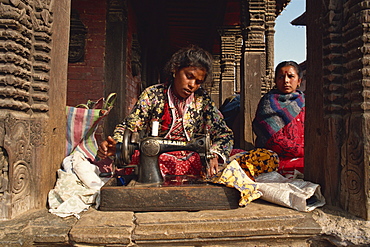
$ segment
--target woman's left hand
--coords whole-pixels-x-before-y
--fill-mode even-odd
[[[207,171],[207,177],[210,177],[214,175],[219,171],[218,166],[218,156],[219,155],[215,154],[216,157],[209,160],[209,169]]]

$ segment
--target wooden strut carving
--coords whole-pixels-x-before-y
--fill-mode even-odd
[[[0,219],[8,219],[20,214],[34,207],[36,198],[35,191],[36,186],[34,178],[36,167],[35,163],[37,155],[35,148],[42,146],[45,138],[42,122],[49,110],[49,77],[51,58],[51,49],[52,33],[51,28],[53,20],[51,9],[51,0],[24,1],[16,0],[0,0],[0,108],[3,113],[0,120]]]
[[[6,151],[3,147],[0,147],[0,220],[3,219],[9,218],[10,214],[9,212],[10,204],[9,180],[9,159],[8,155]]]
[[[37,112],[47,112],[49,109],[48,105],[49,75],[50,68],[51,32],[52,14],[50,10],[51,0],[37,1],[30,3],[25,3],[21,1],[11,0],[0,0],[0,13],[2,17],[0,20],[0,31],[1,35],[0,42],[0,108],[16,110],[26,112],[30,110]]]

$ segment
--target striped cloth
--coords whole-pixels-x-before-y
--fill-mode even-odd
[[[67,118],[66,141],[66,154],[67,156],[71,154],[76,151],[79,151],[92,161],[94,161],[98,150],[98,145],[95,137],[95,133],[98,126],[101,122],[109,113],[113,106],[115,99],[116,95],[117,94],[113,93],[108,96],[107,101],[102,98],[95,102],[89,101],[87,105],[80,105],[76,107],[67,106],[66,109]]]
[[[290,123],[301,111],[301,109],[305,106],[305,102],[304,93],[298,90],[296,92],[288,94],[281,94],[277,89],[273,89],[268,93],[263,96],[258,106],[255,118],[253,121],[253,130],[257,136],[256,145],[258,147],[264,147],[266,143],[269,139],[272,136],[286,125]]]

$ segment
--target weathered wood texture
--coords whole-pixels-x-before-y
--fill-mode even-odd
[[[252,122],[255,116],[255,113],[257,109],[257,105],[261,97],[260,89],[261,87],[261,79],[263,75],[260,66],[265,56],[264,53],[250,52],[246,52],[244,55],[243,72],[244,70],[244,80],[242,84],[241,99],[241,106],[243,121],[242,129],[243,137],[241,141],[240,145],[243,149],[248,150],[252,149],[254,146],[254,141],[255,137],[253,133],[252,126]]]
[[[369,16],[369,3],[366,1],[348,1],[337,8],[343,11],[342,16],[343,24],[342,28],[343,40],[343,62],[344,79],[342,98],[343,106],[345,114],[343,118],[343,124],[337,133],[341,134],[341,129],[346,133],[343,140],[341,160],[341,165],[342,169],[340,179],[340,199],[342,207],[360,217],[370,220],[370,172],[370,147],[369,143],[370,121],[369,115],[370,105],[369,91],[370,85],[369,81],[370,77],[369,68],[369,54],[368,47],[370,42],[368,38],[370,21]]]
[[[240,192],[236,189],[223,186],[204,184],[197,184],[178,186],[149,187],[144,185],[142,186],[117,186],[116,178],[112,178],[101,189],[101,203],[99,209],[103,211],[180,211],[187,210],[191,211],[198,210],[220,210],[238,208],[238,204],[240,197]]]
[[[45,132],[47,140],[44,146],[44,152],[42,157],[35,161],[43,168],[36,172],[41,175],[37,182],[39,190],[40,196],[38,200],[38,208],[44,208],[47,201],[47,193],[54,187],[56,180],[56,172],[59,168],[65,156],[66,150],[66,113],[65,109],[66,105],[67,85],[68,56],[69,36],[69,32],[70,28],[69,23],[71,4],[71,0],[52,1],[51,10],[53,14],[52,37],[53,42],[51,47],[50,76],[49,104],[50,110],[48,114],[47,125]]]
[[[274,29],[275,19],[278,12],[274,2],[261,0],[257,1],[250,1],[244,0],[241,2],[242,10],[242,27],[243,43],[241,69],[242,75],[241,86],[242,118],[242,122],[243,136],[241,142],[240,147],[247,150],[254,148],[254,144],[255,136],[252,129],[252,122],[254,118],[258,103],[262,95],[268,92],[273,86],[273,71],[274,49],[273,45],[274,41]]]
[[[52,175],[61,163],[65,151],[65,108],[66,66],[68,46],[69,16],[69,1],[59,1],[52,6],[50,2],[40,2],[0,1],[0,11],[2,15],[0,22],[0,30],[2,39],[0,41],[0,90],[3,96],[0,101],[1,112],[0,119],[0,138],[1,154],[3,162],[0,166],[0,219],[10,219],[31,209],[45,207],[47,194],[55,182],[55,176]],[[51,42],[54,37],[59,40],[55,43]],[[54,20],[53,11],[57,12],[57,16]]]
[[[222,69],[221,72],[221,77],[219,89],[220,98],[218,103],[221,106],[225,100],[236,92],[239,91],[237,85],[240,85],[240,81],[238,81],[237,72],[240,72],[240,62],[238,67],[237,61],[240,60],[242,39],[241,30],[241,26],[225,26],[220,30],[221,40],[221,56],[220,65]]]
[[[327,136],[327,130],[324,121],[324,94],[323,89],[324,85],[323,76],[324,72],[323,69],[324,63],[323,58],[323,28],[320,20],[322,15],[321,11],[322,5],[307,3],[307,14],[307,50],[313,52],[307,52],[306,94],[306,112],[305,135],[305,169],[304,173],[307,180],[318,183],[322,186],[324,196],[329,204],[335,204],[337,201],[334,195],[338,195],[338,182],[331,183],[331,179],[337,176],[330,176],[330,172],[338,173],[338,168],[339,162],[331,169],[327,164],[327,153],[328,149]],[[340,152],[332,156],[335,157],[340,157]],[[335,133],[334,129],[331,134]]]
[[[321,184],[328,204],[339,205],[349,212],[366,219],[370,219],[369,190],[369,141],[368,92],[369,82],[368,63],[368,35],[369,17],[365,1],[330,2],[326,1],[308,1],[307,6],[307,93],[306,102],[307,111],[305,135],[306,140],[305,155],[305,178]]]
[[[108,116],[105,128],[105,135],[112,135],[115,125],[122,121],[128,113],[128,106],[126,85],[127,67],[126,65],[127,61],[127,11],[125,1],[108,1],[107,12],[106,42],[105,65],[105,83],[106,93],[111,92],[117,92],[117,101],[111,112]]]

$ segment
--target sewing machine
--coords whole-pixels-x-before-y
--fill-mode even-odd
[[[164,182],[164,179],[161,173],[158,161],[159,156],[163,153],[174,151],[183,151],[185,150],[197,152],[200,156],[204,167],[208,169],[209,159],[213,157],[213,156],[210,152],[211,141],[208,133],[198,137],[190,141],[184,141],[172,140],[154,136],[147,137],[142,139],[139,138],[139,133],[128,130],[125,130],[122,143],[117,143],[116,150],[115,165],[119,168],[125,168],[131,161],[131,157],[135,150],[140,150],[140,165],[136,167],[138,177],[137,182],[141,184],[160,184]]]
[[[99,210],[106,211],[177,211],[186,210],[190,211],[199,210],[220,210],[237,208],[240,197],[240,192],[236,189],[214,184],[210,184],[203,181],[193,180],[186,176],[167,176],[164,178],[161,173],[158,160],[159,155],[166,152],[188,150],[198,152],[202,160],[204,169],[208,167],[208,160],[214,156],[209,152],[211,143],[209,134],[205,134],[190,141],[184,141],[170,140],[153,135],[149,137],[140,138],[139,133],[125,130],[122,143],[116,144],[116,151],[114,167],[120,168],[130,167],[131,156],[136,150],[140,151],[139,165],[135,167],[136,176],[132,179],[130,183],[123,185],[118,182],[118,178],[112,177],[101,189],[101,201]],[[175,181],[182,181],[179,183],[167,183],[169,177]]]

